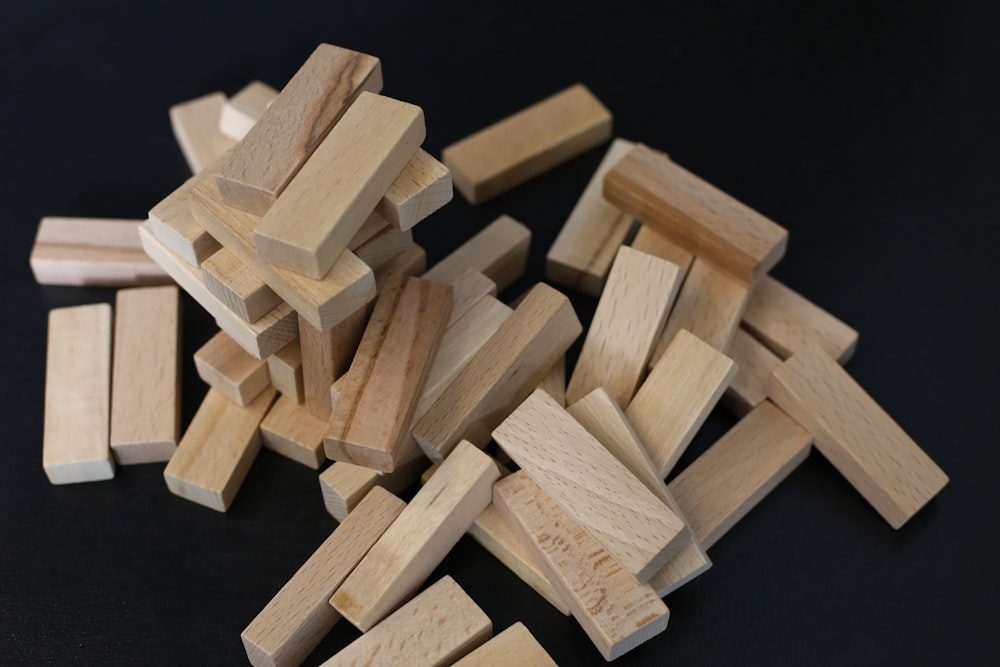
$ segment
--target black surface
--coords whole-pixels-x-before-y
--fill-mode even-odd
[[[52,307],[113,299],[113,290],[38,287],[26,263],[37,220],[43,215],[139,217],[186,177],[186,167],[169,129],[167,106],[217,89],[231,94],[255,77],[280,87],[321,40],[380,55],[388,94],[424,106],[430,152],[578,80],[586,83],[614,111],[617,134],[669,151],[674,159],[786,226],[792,234],[788,253],[773,274],[861,331],[860,347],[848,370],[951,476],[952,484],[905,528],[897,533],[816,453],[711,551],[715,568],[668,599],[672,614],[669,631],[620,660],[620,664],[995,664],[998,645],[997,508],[997,292],[998,66],[996,3],[660,3],[588,2],[547,10],[530,3],[284,3],[147,2],[106,4],[33,2],[6,7],[0,26],[0,125],[4,214],[2,326],[3,373],[0,544],[0,664],[239,664],[244,659],[238,633],[335,525],[322,506],[315,472],[264,450],[229,513],[221,515],[168,494],[160,465],[121,468],[111,482],[50,487],[40,467],[46,313]],[[543,256],[604,151],[601,147],[477,209],[458,199],[416,230],[433,262],[497,215],[508,212],[535,230],[529,277],[513,293],[542,277]],[[561,665],[602,663],[576,622],[562,617],[466,537],[434,574],[451,573],[492,618],[497,631],[521,619]],[[184,422],[190,419],[203,393],[189,357],[212,333],[212,321],[189,299],[184,305]],[[308,661],[316,665],[357,635],[342,622]],[[685,457],[684,465],[733,422],[719,411]],[[576,297],[580,316],[590,318],[594,301]]]

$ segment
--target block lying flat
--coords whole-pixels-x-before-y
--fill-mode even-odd
[[[694,259],[694,254],[660,234],[647,225],[643,224],[639,228],[630,246],[635,249],[671,262],[677,265],[680,269],[679,280],[683,282]]]
[[[443,160],[451,171],[456,186],[470,204],[481,203],[526,181],[607,140],[611,135],[612,115],[584,85],[576,84],[512,115],[444,149]]]
[[[387,227],[354,249],[356,256],[375,271],[396,257],[414,243],[412,231],[400,231],[391,227]]]
[[[224,332],[220,331],[202,346],[193,356],[197,373],[202,380],[238,405],[246,406],[264,391],[270,385],[267,363],[250,356]]]
[[[278,92],[265,83],[258,81],[253,81],[230,98],[222,108],[219,119],[219,132],[237,141],[242,140],[251,129],[263,115],[269,105],[278,96]]]
[[[303,405],[296,404],[292,399],[282,395],[274,403],[260,425],[261,438],[263,446],[288,458],[314,469],[319,469],[326,460],[323,445],[323,437],[326,427],[326,422],[316,417]]]
[[[782,360],[744,329],[740,328],[735,333],[727,353],[736,365],[738,369],[724,395],[723,402],[739,416],[748,412],[767,398],[767,386],[771,373],[781,365]]]
[[[425,459],[418,458],[397,468],[393,472],[380,475],[373,470],[346,462],[336,461],[319,476],[320,485],[325,507],[330,514],[339,521],[343,521],[356,507],[359,502],[375,487],[381,487],[392,493],[400,493],[416,481],[428,463]]]
[[[517,622],[454,664],[455,667],[486,667],[504,665],[515,665],[537,667],[557,667],[557,665],[529,631],[521,622]]]
[[[242,319],[247,322],[255,322],[281,304],[282,300],[253,272],[226,249],[220,249],[201,264],[202,275],[207,289]]]
[[[297,340],[291,342],[267,358],[268,370],[271,385],[283,395],[295,403],[300,404],[304,401],[303,374],[301,351]]]
[[[381,292],[387,279],[394,274],[400,274],[410,276],[419,276],[426,271],[426,252],[420,245],[412,243],[405,250],[375,271],[376,291]]]
[[[412,157],[399,175],[393,182],[377,205],[375,210],[399,230],[409,229],[449,202],[453,196],[452,178],[448,168],[421,148]]]
[[[183,184],[154,206],[148,213],[154,235],[161,244],[189,264],[198,268],[207,259],[221,249],[221,245],[195,220],[190,205],[191,189],[198,180],[198,176],[192,176]]]
[[[930,458],[850,376],[836,361],[816,345],[808,344],[773,372],[768,386],[769,396],[777,405],[811,433],[817,447],[894,528],[900,528],[948,483],[948,477]]]
[[[111,387],[112,309],[106,303],[50,310],[46,359],[45,407],[42,462],[44,470],[51,484],[65,484],[110,479],[114,477],[114,464],[109,447],[109,412]]]
[[[430,269],[423,277],[430,280],[451,283],[463,272],[470,269],[484,274],[496,284],[498,291],[502,292],[522,275],[525,269],[532,234],[529,229],[509,216],[503,215],[491,223]]]
[[[235,140],[223,134],[219,129],[220,116],[226,103],[226,96],[219,91],[193,100],[172,106],[169,111],[170,120],[173,132],[192,173],[198,173],[215,161],[236,144]]]

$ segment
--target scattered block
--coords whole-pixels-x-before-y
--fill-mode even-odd
[[[463,272],[455,279],[451,283],[453,290],[453,305],[447,326],[450,327],[485,296],[497,297],[497,286],[493,281],[480,272],[470,269]]]
[[[223,106],[219,118],[219,131],[226,136],[237,141],[241,141],[262,116],[269,106],[278,95],[278,91],[274,90],[271,86],[259,81],[253,81],[228,99]]]
[[[503,665],[518,665],[534,667],[558,667],[555,662],[521,622],[517,622],[454,664],[454,667],[487,667]]]
[[[374,209],[400,231],[409,229],[452,200],[453,194],[452,180],[450,172],[446,166],[422,149],[418,149],[406,165],[400,175],[395,179]]]
[[[207,289],[245,322],[255,322],[281,304],[282,300],[253,272],[226,249],[220,249],[201,264],[202,275]]]
[[[226,103],[226,96],[219,91],[193,100],[172,106],[169,110],[171,125],[176,139],[192,173],[197,174],[224,154],[236,144],[235,140],[223,134],[219,129],[220,116]]]
[[[781,365],[782,360],[744,329],[739,328],[735,333],[727,353],[736,365],[738,369],[724,395],[723,402],[731,411],[740,416],[744,415],[767,398],[767,384],[773,371]]]
[[[565,357],[561,357],[553,366],[538,385],[538,388],[544,391],[551,397],[562,407],[566,406],[566,400]]]
[[[200,177],[192,176],[182,185],[154,206],[148,213],[154,235],[165,247],[192,266],[199,267],[207,259],[221,249],[221,245],[195,220],[190,205],[191,190]]]
[[[412,231],[403,232],[390,227],[386,227],[353,250],[357,257],[374,270],[378,270],[383,265],[390,261],[413,244]]]
[[[577,84],[518,112],[444,149],[442,159],[451,171],[455,185],[470,204],[479,204],[520,184],[576,156],[608,139],[612,129],[612,115],[584,85]]]
[[[327,331],[320,331],[315,328],[299,313],[299,343],[302,362],[303,375],[304,405],[317,417],[324,420],[330,417],[332,409],[330,398],[330,388],[334,381],[346,372],[357,349],[366,325],[369,311],[368,307],[364,306],[351,316]]]
[[[418,276],[424,273],[426,269],[426,252],[419,244],[412,243],[404,251],[381,266],[375,273],[375,279],[377,292],[381,293],[388,278],[394,274],[410,276]]]
[[[504,214],[475,235],[429,270],[423,277],[430,280],[449,283],[453,282],[465,271],[470,269],[484,274],[496,284],[497,290],[501,292],[523,275],[527,260],[531,237],[530,229]]]
[[[66,484],[110,479],[114,477],[114,463],[109,446],[109,412],[111,389],[112,309],[107,303],[54,309],[49,312],[46,363],[45,400],[42,464],[51,484]]]
[[[267,358],[268,369],[270,384],[283,395],[295,403],[300,404],[304,402],[304,385],[301,350],[297,340],[291,342]]]
[[[263,446],[288,458],[314,469],[319,469],[326,460],[323,444],[323,436],[326,429],[326,422],[316,417],[303,405],[296,404],[292,399],[282,395],[275,402],[261,423],[260,429]]]
[[[250,356],[224,332],[220,331],[202,346],[193,356],[197,373],[202,380],[238,405],[245,407],[264,391],[270,384],[267,363]]]
[[[398,466],[392,473],[380,474],[368,468],[358,466],[348,462],[336,461],[319,476],[320,485],[325,507],[330,514],[339,521],[343,521],[355,508],[360,501],[376,486],[383,488],[393,493],[401,493],[417,480],[421,472],[427,465],[426,459],[418,458]]]
[[[694,259],[694,254],[668,239],[643,223],[639,228],[631,244],[632,248],[676,264],[680,269],[678,279],[682,284]]]

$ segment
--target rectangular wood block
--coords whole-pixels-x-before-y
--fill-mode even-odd
[[[490,278],[475,270],[469,269],[462,273],[450,283],[453,290],[453,305],[447,326],[450,327],[485,296],[497,297],[497,286]]]
[[[398,467],[393,472],[381,475],[372,470],[346,462],[336,461],[320,474],[319,478],[325,509],[339,521],[343,521],[356,507],[359,502],[375,487],[381,487],[392,493],[401,493],[417,480],[421,472],[429,463],[420,457]]]
[[[759,213],[674,163],[664,154],[638,143],[631,151],[608,172],[604,184],[604,196],[608,201],[692,252],[747,283],[754,282],[768,272],[784,254],[787,243],[787,231]]]
[[[186,180],[183,184],[154,206],[148,213],[154,235],[165,247],[192,266],[199,267],[208,258],[221,249],[221,245],[195,220],[190,204],[191,190],[200,177],[196,175]]]
[[[630,246],[635,249],[671,262],[679,266],[680,271],[678,279],[683,282],[694,259],[694,254],[660,234],[648,225],[641,224]]]
[[[114,344],[110,445],[118,463],[124,465],[168,461],[177,447],[180,425],[180,320],[179,293],[176,286],[122,289],[117,292]]]
[[[224,105],[219,116],[219,132],[237,141],[241,141],[261,117],[279,93],[269,85],[260,81],[253,81],[229,98]]]
[[[236,141],[222,133],[219,128],[220,117],[227,97],[219,91],[170,107],[169,114],[173,133],[193,174],[198,173],[215,161],[235,145]]]
[[[413,231],[400,231],[390,227],[386,227],[354,250],[356,256],[374,270],[378,270],[381,266],[389,262],[413,244]]]
[[[366,304],[351,316],[329,330],[321,331],[316,329],[299,314],[299,341],[303,372],[304,405],[317,417],[324,420],[330,417],[332,409],[330,398],[330,388],[334,381],[346,372],[350,365],[365,329],[370,310]]]
[[[527,667],[557,667],[557,664],[522,623],[517,622],[454,664],[454,667],[486,667],[502,665],[517,665]]]
[[[411,276],[419,276],[426,271],[426,252],[420,245],[412,243],[405,250],[375,271],[375,279],[377,292],[381,292],[385,283],[391,275],[396,274]]]
[[[111,386],[112,310],[107,303],[52,309],[49,314],[46,360],[45,400],[42,461],[44,470],[51,484],[65,484],[110,479],[114,477],[114,463],[109,446],[109,421]]]
[[[538,388],[544,391],[551,397],[562,407],[566,407],[566,380],[565,357],[561,357],[553,366],[538,385]]]
[[[292,399],[282,395],[275,402],[261,423],[260,429],[263,446],[288,458],[314,469],[319,469],[326,460],[323,445],[323,437],[326,427],[326,422],[316,417],[303,405],[296,404]]]
[[[422,149],[418,149],[382,197],[375,210],[399,230],[408,230],[452,200],[453,194],[451,173],[446,166]]]
[[[484,274],[495,283],[499,292],[503,291],[524,274],[531,240],[531,233],[529,229],[509,216],[502,215],[431,268],[423,277],[440,282],[452,282],[463,272],[470,269]]]
[[[722,402],[732,411],[741,417],[767,398],[767,386],[771,373],[782,364],[782,360],[743,328],[739,328],[735,333],[727,353],[736,365],[738,369],[724,395]]]
[[[838,363],[817,345],[807,344],[773,372],[768,385],[769,396],[777,405],[811,433],[817,447],[894,528],[900,528],[948,483],[948,477],[934,462],[850,376]]]
[[[242,319],[247,322],[255,322],[281,304],[282,300],[254,273],[229,251],[223,248],[205,260],[201,265],[202,275],[207,289]]]
[[[298,340],[291,342],[267,358],[268,370],[271,385],[283,395],[299,405],[304,401],[303,373],[301,352]]]
[[[442,159],[451,171],[456,187],[471,204],[481,203],[518,185],[609,139],[612,128],[612,115],[584,85],[576,84],[520,111],[444,149]]]
[[[220,331],[202,346],[193,356],[197,373],[202,380],[238,405],[245,407],[264,391],[270,384],[266,361],[256,359],[248,354],[225,332]]]

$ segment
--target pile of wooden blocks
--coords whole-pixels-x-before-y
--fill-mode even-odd
[[[420,589],[458,540],[467,533],[564,614],[572,614],[607,661],[616,658],[666,629],[669,612],[662,598],[710,568],[707,550],[817,447],[895,529],[900,527],[947,484],[947,477],[842,368],[856,346],[858,333],[767,274],[786,251],[787,231],[646,146],[616,138],[546,257],[550,282],[600,299],[567,384],[564,355],[584,330],[567,296],[541,282],[509,306],[495,298],[524,272],[531,235],[523,225],[504,215],[429,270],[411,228],[452,199],[452,180],[470,204],[484,201],[611,138],[612,115],[585,87],[575,85],[445,149],[442,163],[420,149],[425,130],[420,108],[378,94],[383,82],[378,58],[321,44],[280,92],[255,82],[229,100],[219,92],[170,109],[175,132],[195,175],[153,208],[146,222],[44,219],[31,260],[39,283],[134,286],[118,291],[112,337],[112,310],[105,304],[53,310],[50,317],[43,463],[52,484],[110,479],[117,464],[166,462],[165,483],[177,496],[226,512],[262,445],[318,470],[324,503],[341,524],[242,632],[247,655],[254,665],[299,665],[342,616],[365,634],[324,664],[339,665],[377,657],[379,664],[555,664],[525,626],[516,624],[491,640],[491,620],[449,576]],[[194,419],[179,439],[179,292],[174,281],[214,317],[222,330],[194,355],[198,373],[210,388]],[[723,399],[742,419],[691,465],[664,483],[712,409]],[[420,480],[423,484],[407,504],[395,496]]]

